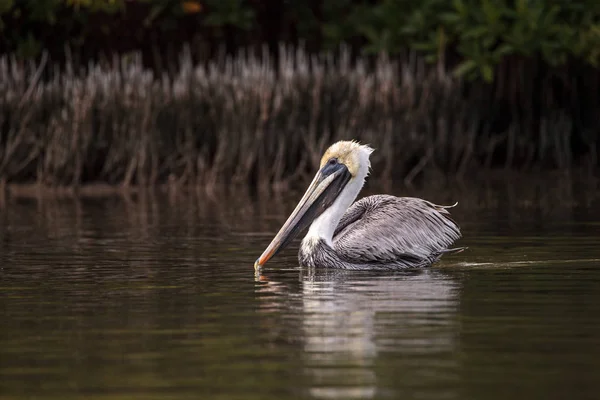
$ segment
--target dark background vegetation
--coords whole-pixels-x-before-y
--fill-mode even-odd
[[[463,176],[484,170],[578,170],[595,175],[599,165],[600,87],[598,67],[600,60],[600,2],[593,0],[331,0],[327,1],[227,0],[0,0],[0,50],[3,54],[0,76],[3,92],[0,102],[0,175],[4,181],[70,185],[94,181],[127,184],[149,184],[171,180],[208,185],[228,177],[228,181],[271,184],[311,172],[318,154],[334,139],[353,138],[371,142],[378,150],[373,159],[383,178],[412,180],[430,172]]]

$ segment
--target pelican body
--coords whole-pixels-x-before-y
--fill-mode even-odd
[[[302,266],[322,268],[361,269],[396,269],[427,266],[437,261],[443,254],[461,251],[465,248],[448,249],[461,235],[459,227],[450,217],[447,206],[436,205],[423,199],[385,195],[373,195],[354,201],[362,188],[370,168],[371,147],[352,141],[340,141],[329,147],[322,157],[319,170],[297,206],[269,245],[255,263],[255,269],[259,269],[271,258],[286,246],[305,228],[310,227],[299,248],[299,261]]]

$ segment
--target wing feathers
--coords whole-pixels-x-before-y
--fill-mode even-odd
[[[334,246],[340,256],[351,262],[390,262],[405,259],[412,264],[415,260],[434,261],[443,253],[449,251],[448,247],[461,236],[459,227],[451,218],[447,209],[456,206],[440,206],[424,200],[410,197],[397,197],[385,195],[377,195],[363,198],[353,204],[343,216],[334,234]]]

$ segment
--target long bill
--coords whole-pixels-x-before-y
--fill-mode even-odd
[[[352,176],[345,165],[337,163],[335,164],[327,164],[319,170],[298,204],[282,227],[262,254],[256,261],[254,265],[255,269],[259,269],[270,259],[289,244],[301,231],[307,227],[333,203]]]

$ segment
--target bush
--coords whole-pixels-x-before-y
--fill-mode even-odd
[[[458,56],[457,75],[471,77],[482,77],[487,81],[492,81],[495,67],[507,56],[519,56],[525,58],[538,58],[552,66],[564,65],[571,57],[596,67],[600,59],[600,2],[593,0],[517,0],[513,1],[475,0],[381,0],[376,5],[357,4],[339,20],[340,9],[333,9],[323,30],[333,46],[340,42],[358,36],[364,37],[367,43],[362,50],[367,53],[377,53],[383,51],[394,55],[408,48],[420,51],[431,61],[442,61],[449,52]],[[349,5],[356,3],[348,0],[335,2]]]
[[[419,51],[428,61],[451,65],[456,75],[493,81],[497,65],[512,57],[539,61],[551,67],[563,66],[571,60],[596,67],[600,60],[600,2],[593,0],[385,0],[370,1],[350,0],[331,0],[324,2],[288,2],[281,0],[254,2],[238,0],[92,0],[0,0],[0,13],[4,36],[2,47],[5,53],[15,52],[25,57],[39,56],[44,48],[59,60],[67,45],[75,54],[82,53],[83,61],[117,53],[142,50],[145,61],[161,70],[175,57],[185,43],[192,43],[192,52],[199,59],[211,59],[217,52],[220,44],[225,43],[229,54],[246,47],[260,48],[267,42],[275,53],[278,43],[306,43],[309,51],[335,50],[343,43],[349,43],[364,55],[385,52],[392,55],[402,54],[408,50]],[[166,60],[156,58],[161,53]]]

